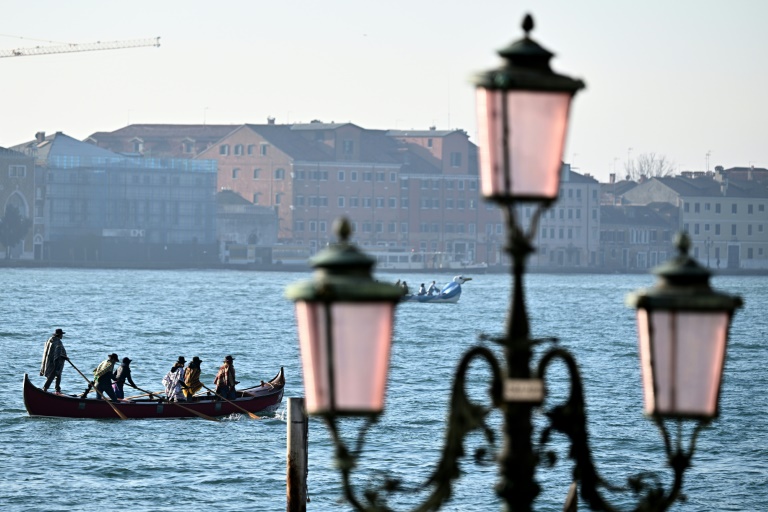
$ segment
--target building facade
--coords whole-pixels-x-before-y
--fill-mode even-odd
[[[35,255],[36,232],[35,227],[35,173],[34,158],[10,149],[0,148],[0,219],[5,215],[7,207],[16,207],[21,217],[33,220],[33,226],[21,242],[11,248],[10,253],[12,259],[33,259]],[[6,258],[6,248],[1,245],[0,258]]]
[[[34,141],[17,146],[13,149],[34,158],[38,180],[35,193],[42,205],[42,259],[54,262],[93,263],[154,263],[200,264],[218,260],[215,218],[216,213],[215,186],[217,172],[215,161],[183,159],[158,159],[120,155],[74,139],[60,132],[47,137],[40,133]]]
[[[652,202],[666,202],[679,208],[679,219],[678,230],[686,231],[692,238],[691,254],[704,264],[713,268],[744,269],[768,269],[768,176],[766,169],[741,169],[728,170],[718,167],[714,173],[684,173],[676,177],[654,178],[646,181],[624,195],[625,199],[634,204],[648,204]]]

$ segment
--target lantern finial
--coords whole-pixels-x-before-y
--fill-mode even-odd
[[[675,241],[675,245],[679,251],[681,256],[687,256],[691,246],[691,240],[689,235],[685,232],[680,232],[676,234]]]
[[[531,15],[530,14],[526,14],[523,21],[522,25],[521,25],[525,33],[526,37],[527,38],[529,34],[532,30],[534,27],[534,21]]]
[[[347,243],[352,233],[352,227],[350,221],[345,217],[341,217],[334,222],[333,230],[336,234],[338,238],[340,243]]]

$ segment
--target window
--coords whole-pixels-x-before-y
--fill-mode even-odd
[[[350,140],[343,140],[342,146],[343,148],[343,154],[348,155],[352,155],[354,151],[354,141]]]
[[[345,200],[344,196],[339,196],[338,199],[338,207],[343,208],[345,207]]]
[[[254,144],[249,144],[247,147],[247,154],[249,155],[253,155],[254,151]]]
[[[721,213],[721,205],[720,203],[716,203],[715,206],[715,213]]]
[[[690,211],[690,204],[686,202],[685,204],[684,202],[684,212],[686,212],[686,213]]]
[[[265,143],[261,143],[260,146],[260,155],[265,156],[267,155],[268,146],[269,145]]]
[[[709,203],[705,203],[704,206],[704,210],[706,211],[710,211],[711,209],[711,204]]]
[[[254,205],[258,204],[258,198],[260,194],[259,192],[253,194],[253,199],[252,201]]]
[[[397,208],[397,199],[393,197],[389,197],[391,198],[388,198],[388,207],[391,208]]]
[[[750,204],[748,206],[748,214],[753,214],[753,206],[754,205]]]
[[[358,182],[358,172],[356,171],[351,171],[350,174],[350,181],[356,182],[357,180]]]
[[[737,232],[737,228],[736,224],[732,224],[731,233],[732,236],[736,236]]]
[[[194,149],[194,142],[192,141],[187,140],[182,143],[183,152],[189,154],[189,153],[193,153]]]
[[[277,193],[275,196],[275,205],[280,205],[281,203],[281,201],[282,193]]]
[[[391,172],[390,175],[390,182],[396,182],[397,180],[397,175],[395,172]]]
[[[715,235],[720,235],[720,224],[715,224]]]
[[[9,177],[22,178],[26,176],[26,165],[9,165]]]
[[[219,154],[224,156],[229,155],[229,145],[225,144],[219,146]]]
[[[732,204],[731,212],[734,214],[738,213],[737,208],[737,204],[735,203]]]
[[[255,168],[253,171],[253,178],[254,180],[259,179],[260,171],[262,171],[258,168]]]
[[[244,147],[242,144],[238,144],[234,146],[234,155],[239,156],[243,155],[244,151]]]
[[[433,146],[433,140],[432,138],[428,138],[427,141],[427,147],[432,148]]]
[[[274,178],[277,180],[283,180],[285,177],[285,171],[283,168],[279,168],[274,171]]]
[[[385,205],[385,199],[382,197],[376,197],[375,202],[377,208],[383,208]]]
[[[459,152],[451,152],[450,157],[450,163],[451,167],[460,167],[462,164],[462,154]]]
[[[694,234],[697,235],[699,234],[699,223],[695,223],[694,226]]]
[[[345,181],[345,173],[343,170],[339,170],[341,171],[338,171],[338,181]]]
[[[765,205],[763,204],[759,204],[758,207],[758,212],[764,212],[765,210]]]
[[[750,223],[748,226],[747,235],[750,236],[752,235],[752,226]]]
[[[240,170],[239,168],[233,168],[232,171],[232,178],[237,180]]]
[[[363,203],[362,203],[364,208],[371,208],[372,204],[372,201],[370,197],[366,197],[364,198],[363,199]]]
[[[350,197],[350,199],[349,203],[350,207],[355,208],[359,207],[359,198],[357,197]]]
[[[371,172],[363,172],[363,181],[366,182],[372,182],[373,180],[373,173]]]
[[[700,213],[700,203],[695,203],[694,206],[694,212],[696,213]]]
[[[385,173],[383,172],[377,172],[376,175],[376,181],[379,182],[384,182],[385,180]]]

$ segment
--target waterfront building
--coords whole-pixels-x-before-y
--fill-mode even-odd
[[[646,205],[601,205],[600,210],[600,236],[599,265],[601,269],[620,272],[633,271],[646,271],[668,260],[674,252],[673,238],[678,226],[678,209],[665,203]]]
[[[692,240],[692,254],[704,264],[714,268],[743,269],[768,269],[768,171],[764,169],[742,168],[725,169],[718,166],[714,172],[683,172],[679,176],[651,178],[624,194],[623,198],[633,204],[648,204],[654,202],[666,202],[680,209],[677,229],[688,232]]]
[[[59,132],[53,135],[37,134],[35,140],[11,148],[33,158],[37,177],[35,195],[42,203],[42,242],[41,259],[53,262],[67,262],[75,264],[136,264],[159,263],[196,265],[217,260],[215,184],[216,176],[216,161],[205,160],[148,158],[122,155],[79,141]]]
[[[600,235],[600,183],[589,175],[575,172],[569,164],[564,163],[561,168],[561,183],[557,201],[541,216],[534,240],[537,252],[531,255],[529,264],[532,269],[586,268],[597,266]],[[533,206],[523,206],[520,211],[521,217],[528,224],[532,218]]]
[[[42,237],[39,233],[41,218],[37,214],[35,198],[35,173],[34,158],[17,151],[0,147],[0,219],[4,216],[8,206],[16,207],[21,217],[34,220],[32,228],[20,243],[11,248],[10,254],[12,259],[28,259],[39,258],[39,251],[42,246]],[[6,248],[0,245],[0,260],[6,257]]]
[[[277,243],[277,213],[275,209],[267,207],[255,205],[238,194],[228,189],[217,193],[217,210],[216,219],[218,239],[220,246],[219,256],[222,263],[235,265],[268,264],[272,262],[272,249]]]

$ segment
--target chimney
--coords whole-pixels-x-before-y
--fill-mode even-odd
[[[434,126],[430,126],[429,129],[430,131],[434,131],[436,130],[436,126],[432,125]]]
[[[38,131],[37,133],[36,131],[35,138],[36,142],[39,143],[43,142],[45,139],[45,132],[43,131]]]
[[[725,178],[721,183],[721,187],[720,185],[722,195],[725,196],[727,195],[728,185],[728,178]]]
[[[273,117],[268,117],[267,120],[268,125],[275,125],[275,118]]]
[[[752,182],[753,178],[754,164],[748,169],[747,176],[747,180]]]
[[[611,184],[615,184],[616,180],[616,175],[615,173],[611,173],[609,176],[609,183]]]

